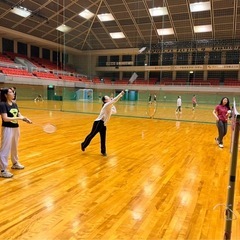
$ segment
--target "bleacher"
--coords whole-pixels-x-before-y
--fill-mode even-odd
[[[59,80],[59,77],[56,75],[50,72],[39,72],[35,71],[31,73],[33,74],[33,75],[39,78],[48,79],[55,80]]]
[[[80,76],[79,78],[79,82],[80,81],[84,83],[92,83],[92,80],[91,80],[84,76]]]
[[[59,69],[59,68],[57,64],[50,61],[50,60],[34,57],[30,59],[32,60],[32,61],[42,68],[45,68],[51,70],[55,70]]]
[[[53,63],[49,60],[38,58],[31,58],[31,59],[24,55],[10,52],[5,52],[4,54],[0,54],[0,73],[1,73],[5,75],[14,75],[14,76],[18,75],[26,77],[35,77],[44,79],[59,80],[73,81],[77,81],[90,82],[84,78],[80,79],[80,77],[76,76],[79,74],[67,72],[59,70],[57,64]],[[72,71],[75,70],[71,67],[67,67],[67,66],[64,68],[68,69]],[[56,71],[63,72],[65,73],[63,74],[55,74]],[[28,64],[28,66],[27,67],[22,65],[23,63],[24,65]],[[22,59],[22,63],[21,61],[17,59]],[[26,69],[30,69],[29,71]]]
[[[102,84],[105,82],[103,81],[98,77],[94,77],[92,80],[93,83],[96,84]]]
[[[0,62],[7,63],[14,63],[14,61],[6,55],[5,54],[1,54],[0,52]]]
[[[133,83],[133,84],[146,85],[155,85],[157,81],[158,80],[154,78],[152,79],[147,80],[141,79],[136,79]]]
[[[224,86],[240,86],[240,81],[239,81],[236,79],[228,79],[228,78],[224,80]]]
[[[212,84],[208,81],[205,81],[200,78],[195,78],[190,84],[190,85],[199,86],[208,86]]]
[[[114,84],[129,84],[129,79],[124,79],[120,80],[116,80],[115,79]]]
[[[65,80],[68,81],[80,81],[79,78],[76,77],[71,75],[60,75],[62,74],[58,75],[59,79]]]
[[[214,86],[219,85],[220,82],[219,79],[214,79],[216,78],[212,79],[208,79],[208,80],[210,83],[210,85],[216,85]]]
[[[129,79],[117,79],[113,81],[108,77],[103,77],[101,78],[97,76],[92,79],[88,79],[88,77],[75,72],[74,68],[70,66],[64,66],[66,70],[59,69],[59,66],[55,63],[51,62],[50,60],[38,58],[35,57],[30,59],[27,56],[10,52],[0,53],[0,73],[6,75],[20,76],[27,77],[35,77],[45,79],[59,80],[70,81],[75,81],[84,83],[105,84],[117,84],[121,85],[125,84],[148,85],[155,85],[159,82],[157,78],[152,78],[148,80],[141,78],[137,78],[133,83],[129,83]],[[226,86],[240,86],[240,81],[235,78],[225,78],[221,84],[219,78],[210,78],[206,80],[199,78],[194,78],[189,83],[189,79],[180,78],[173,80],[170,78],[162,78],[159,85],[176,85],[187,86],[191,85],[196,86],[219,86],[220,84]],[[35,66],[28,71],[29,67],[24,66],[19,63],[22,63],[16,60],[19,58],[26,59]]]
[[[174,80],[170,79],[162,79],[160,82],[161,85],[187,85],[187,80],[185,79],[178,79]]]
[[[3,74],[8,75],[20,76],[29,77],[33,77],[33,75],[31,73],[24,69],[15,68],[5,67],[0,67],[0,70]]]

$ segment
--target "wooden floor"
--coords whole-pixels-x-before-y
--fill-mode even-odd
[[[191,109],[183,111],[182,119],[168,120],[143,118],[120,114],[111,118],[107,128],[107,158],[100,155],[99,137],[94,138],[91,144],[84,153],[80,149],[80,144],[89,132],[96,115],[61,111],[57,105],[53,108],[38,110],[39,104],[34,110],[34,105],[27,109],[28,103],[19,103],[22,114],[32,119],[35,124],[29,125],[21,121],[21,137],[19,145],[20,162],[25,166],[25,170],[10,170],[11,164],[9,160],[9,169],[15,176],[11,179],[0,179],[0,239],[43,240],[72,240],[79,239],[84,240],[97,239],[106,240],[111,239],[132,240],[185,239],[190,240],[209,239],[224,239],[225,219],[224,213],[227,196],[227,190],[231,157],[230,148],[231,128],[226,138],[223,149],[218,148],[213,140],[216,135],[216,126],[207,119],[206,122],[184,121],[186,115],[192,116]],[[235,214],[237,219],[233,221],[232,240],[240,239],[240,196],[239,179],[237,178],[235,196]],[[38,124],[50,122],[58,126],[55,134],[45,134]],[[174,106],[171,110],[172,118],[175,119]],[[145,107],[141,112],[146,112]],[[71,109],[70,105],[65,109]],[[239,167],[237,172],[239,177]]]

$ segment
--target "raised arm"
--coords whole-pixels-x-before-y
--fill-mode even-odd
[[[111,103],[115,103],[123,96],[125,92],[123,91],[121,91],[117,96],[110,101]]]

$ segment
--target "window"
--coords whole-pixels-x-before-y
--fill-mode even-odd
[[[226,64],[239,64],[239,52],[237,51],[227,51],[226,54]]]
[[[132,56],[130,55],[123,55],[122,57],[122,61],[132,61]]]
[[[150,66],[157,66],[160,64],[158,63],[159,55],[157,54],[152,54],[150,55],[149,56],[149,60]]]
[[[188,65],[188,53],[183,53],[179,52],[181,53],[177,53],[177,65]]]
[[[204,63],[205,56],[205,52],[193,52],[192,55],[192,65],[203,65]]]
[[[17,53],[23,55],[27,56],[27,44],[19,42],[17,42]]]
[[[138,54],[140,55],[136,55],[135,62],[135,66],[144,66],[145,64],[145,57],[146,59],[145,54]]]
[[[50,60],[50,50],[48,49],[43,48],[42,51],[42,58],[45,59]]]
[[[212,51],[214,52],[209,52],[209,60],[208,64],[221,64],[221,52]]]
[[[173,65],[173,53],[163,53],[162,58],[162,65],[164,66]]]
[[[39,47],[35,46],[32,46],[31,44],[31,57],[35,57],[39,58]]]
[[[3,52],[12,52],[13,54],[14,50],[14,41],[12,40],[7,39],[3,38],[2,40],[2,44]]]
[[[99,67],[104,66],[106,66],[107,60],[107,56],[99,56],[98,59],[98,65]]]
[[[110,56],[110,62],[119,62],[119,56]]]

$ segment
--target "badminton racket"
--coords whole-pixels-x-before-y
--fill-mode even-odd
[[[43,131],[50,134],[56,132],[57,129],[56,126],[50,123],[40,124],[31,122],[29,119],[25,118],[22,120],[30,124],[33,124],[42,128]]]
[[[157,104],[154,100],[153,103],[151,100],[148,104],[147,109],[147,113],[146,111],[147,115],[151,118],[154,118],[155,113],[156,113]]]
[[[45,123],[47,124],[39,125],[40,126],[41,126],[43,131],[47,133],[51,134],[55,132],[56,132],[57,129],[56,126],[50,123]]]

